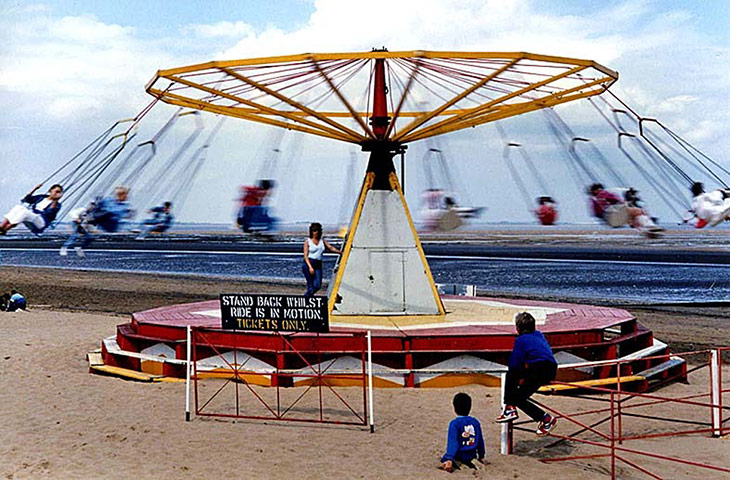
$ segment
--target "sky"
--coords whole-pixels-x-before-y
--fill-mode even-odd
[[[383,45],[392,50],[520,51],[592,59],[620,73],[619,81],[610,89],[640,113],[658,119],[730,170],[730,5],[727,1],[633,0],[618,1],[439,0],[354,2],[341,0],[237,1],[70,1],[25,2],[0,0],[0,109],[0,210],[7,211],[21,196],[118,119],[135,116],[151,99],[143,89],[157,70],[214,60],[314,52],[366,51]],[[367,157],[349,145],[288,132],[282,139],[268,127],[231,118],[209,149],[208,159],[176,218],[185,221],[231,223],[239,185],[253,182],[273,148],[279,146],[283,154],[272,174],[280,184],[272,205],[284,221],[339,223],[348,218]],[[439,137],[460,204],[487,207],[483,221],[531,221],[531,214],[502,157],[502,143],[492,125]],[[511,140],[521,142],[538,166],[549,192],[542,192],[535,179],[522,170],[531,195],[548,193],[558,198],[563,222],[591,222],[581,184],[571,181],[564,153],[557,149],[538,112],[502,122]],[[616,137],[584,100],[561,106],[559,111],[577,133],[590,138],[608,160],[640,189],[653,215],[676,223],[677,213],[663,205],[615,147]],[[420,192],[428,186],[422,164],[426,147],[423,141],[410,144],[406,162],[406,194],[412,210],[418,210]],[[155,108],[140,126],[139,137],[151,136],[175,109],[164,104]],[[194,125],[181,121],[169,140],[169,149],[182,143]],[[206,128],[211,129],[216,119],[205,117]]]

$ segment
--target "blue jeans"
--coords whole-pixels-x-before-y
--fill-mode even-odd
[[[169,225],[159,222],[150,220],[146,220],[141,226],[141,232],[137,238],[144,238],[151,233],[163,233],[169,229]]]
[[[26,301],[24,298],[16,301],[10,300],[7,306],[7,311],[9,312],[13,312],[19,310],[26,310]]]
[[[67,240],[62,247],[69,248],[74,246],[77,240],[81,237],[82,241],[80,246],[85,249],[91,244],[93,238],[91,234],[84,228],[79,226],[76,230]]]
[[[549,361],[539,361],[534,363],[529,364],[528,368],[520,371],[509,369],[506,376],[505,385],[505,404],[517,407],[535,421],[538,422],[542,420],[545,414],[543,410],[529,399],[542,385],[546,385],[556,378],[557,364]]]
[[[304,297],[310,297],[320,290],[322,285],[322,261],[318,260],[310,259],[310,262],[314,270],[314,274],[310,273],[308,265],[304,261],[302,268],[302,272],[303,272],[307,282],[307,289]]]

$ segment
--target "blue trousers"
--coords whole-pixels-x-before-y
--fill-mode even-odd
[[[82,239],[81,243],[81,247],[85,249],[90,245],[93,239],[92,235],[82,227],[76,230],[66,241],[63,246],[67,248],[71,248],[75,245],[77,240],[80,238]]]
[[[304,297],[310,297],[320,290],[322,285],[322,277],[323,273],[321,260],[310,259],[310,262],[314,270],[314,274],[310,273],[308,265],[304,262],[302,267],[302,271],[307,281],[307,289]]]
[[[276,229],[277,219],[268,215],[268,207],[262,206],[247,206],[241,208],[238,213],[237,222],[244,232],[261,231],[272,231]]]
[[[141,232],[138,238],[144,238],[151,233],[163,233],[168,230],[170,226],[166,224],[154,221],[146,220],[141,226]]]
[[[26,301],[24,298],[16,301],[10,300],[7,306],[7,311],[9,312],[13,312],[19,310],[26,310]]]

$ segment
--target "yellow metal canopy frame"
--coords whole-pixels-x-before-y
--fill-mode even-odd
[[[618,73],[593,61],[520,52],[497,52],[374,51],[350,53],[307,54],[212,62],[158,71],[146,88],[147,92],[165,102],[181,106],[244,119],[356,144],[379,140],[385,140],[402,144],[498,120],[602,93],[618,79]],[[389,123],[385,135],[375,135],[370,124],[374,65],[377,59],[385,60]]]

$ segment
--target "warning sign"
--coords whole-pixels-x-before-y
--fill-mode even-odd
[[[306,332],[329,332],[327,302],[327,296],[308,297],[292,295],[244,294],[220,294],[222,329],[233,329],[269,331]]]

